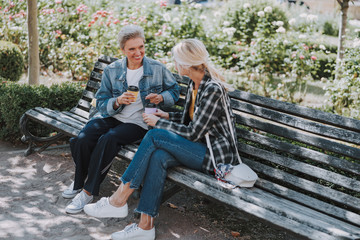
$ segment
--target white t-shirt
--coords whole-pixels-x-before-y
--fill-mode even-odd
[[[127,123],[133,123],[145,129],[149,129],[147,125],[143,120],[142,114],[144,110],[143,109],[143,105],[141,100],[140,93],[137,96],[136,101],[130,104],[125,106],[122,111],[115,115],[113,117],[122,122]],[[138,69],[132,70],[128,68],[127,71],[126,78],[128,86],[139,86],[139,82],[143,75],[143,66],[139,68]]]

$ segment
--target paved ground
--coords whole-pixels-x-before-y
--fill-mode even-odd
[[[16,147],[0,141],[0,239],[71,239],[75,240],[100,239],[109,239],[111,233],[120,230],[130,223],[136,221],[131,211],[126,219],[95,219],[84,214],[68,215],[63,211],[69,201],[62,198],[60,194],[71,182],[74,172],[74,166],[67,146],[60,148],[55,148],[46,151],[41,154],[34,154],[28,157],[23,156],[23,146]],[[156,220],[156,232],[158,240],[179,239],[199,240],[238,239],[246,240],[259,239],[301,239],[296,236],[284,231],[242,215],[239,211],[234,211],[205,199],[190,192],[184,191],[174,196],[161,206],[159,216]],[[118,172],[122,172],[126,167],[117,160],[101,188],[100,196],[109,196],[115,190],[119,183],[118,178]],[[130,211],[134,209],[137,203],[136,199],[130,199],[129,203]]]

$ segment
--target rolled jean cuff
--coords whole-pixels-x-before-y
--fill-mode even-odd
[[[122,177],[124,176],[120,177],[119,179],[124,185],[129,182],[130,182],[130,189],[139,189],[140,187],[141,186],[136,186],[132,185],[131,180],[126,180]]]
[[[138,209],[137,207],[134,211],[134,212],[142,214],[145,214],[153,218],[160,216],[158,215],[160,214],[156,212],[152,214],[151,214],[145,211],[138,210]]]

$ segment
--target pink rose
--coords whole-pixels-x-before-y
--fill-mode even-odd
[[[311,56],[312,61],[313,60],[317,60],[317,57],[315,56]]]

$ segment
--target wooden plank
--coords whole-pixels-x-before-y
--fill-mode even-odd
[[[70,112],[75,114],[86,119],[89,119],[89,114],[90,116],[89,112],[88,112],[76,107],[76,108],[71,109]]]
[[[224,188],[213,178],[206,176],[204,177],[198,172],[191,174],[193,170],[185,169],[181,167],[177,167],[167,173],[169,178],[179,184],[212,198],[263,219],[270,220],[271,218],[271,222],[295,232],[300,229],[305,228],[318,232],[326,233],[330,235],[336,234],[344,236],[349,236],[349,231],[356,231],[354,227],[338,220],[330,218],[327,216],[317,212],[285,200],[281,198],[258,189],[235,189],[230,192],[224,192]],[[297,226],[288,226],[289,221],[293,221],[298,223]],[[279,218],[283,218],[280,222],[276,222]],[[265,209],[264,204],[270,204]],[[336,223],[341,225],[333,225],[330,223]],[[304,231],[303,233],[296,232],[304,236]],[[311,214],[311,218],[305,214]]]
[[[82,94],[82,96],[92,100],[94,97],[95,99],[95,93],[91,91],[85,90],[84,90]]]
[[[354,191],[360,192],[360,181],[345,176],[334,172],[329,171],[319,167],[308,164],[309,163],[299,161],[286,157],[261,149],[245,144],[239,144],[238,147],[239,152],[255,157],[268,161],[275,164],[283,166],[287,168],[315,178],[324,180]],[[360,205],[360,198],[359,203]]]
[[[256,183],[256,187],[260,188],[275,194],[291,200],[303,205],[304,205],[313,209],[334,217],[339,218],[349,223],[356,225],[360,227],[360,215],[356,213],[335,206],[306,195],[280,185],[276,184],[264,179],[259,179]]]
[[[305,133],[281,126],[276,125],[271,123],[265,122],[243,115],[235,115],[237,123],[242,124],[246,126],[252,127],[263,131],[287,138],[293,140],[297,141],[323,149],[337,153],[357,159],[360,159],[360,149],[352,147],[333,141]]]
[[[99,56],[98,61],[103,62],[109,64],[119,59],[117,58],[104,55],[101,56],[100,57]]]
[[[243,157],[242,160],[248,165],[256,172],[280,181],[294,186],[301,189],[308,191],[325,198],[347,206],[351,209],[355,209],[360,210],[360,199],[341,192],[335,190],[325,186],[313,182],[306,179],[300,178],[293,175],[280,170],[248,159]]]
[[[237,136],[243,139],[262,144],[262,145],[279,150],[283,152],[292,154],[299,157],[308,158],[314,161],[321,163],[352,173],[356,174],[360,174],[360,164],[354,163],[346,160],[331,156],[325,154],[311,149],[280,141],[276,139],[269,137],[253,132],[238,128],[237,131]]]
[[[327,125],[320,123],[312,121],[295,116],[262,107],[251,104],[245,102],[241,102],[232,100],[231,103],[232,108],[247,113],[267,119],[293,127],[299,129],[319,135],[328,137],[340,140],[351,143],[360,144],[360,132],[356,132]]]
[[[91,79],[90,79],[87,84],[86,90],[87,89],[92,89],[96,90],[100,88],[101,84],[100,82],[95,81]]]
[[[61,112],[64,114],[74,119],[78,119],[77,120],[85,125],[88,121],[89,120],[85,118],[80,116],[73,113],[64,111],[65,112]]]
[[[94,64],[94,69],[97,71],[103,71],[105,67],[109,65],[109,63],[106,63],[98,61]]]
[[[294,115],[308,118],[316,121],[325,123],[340,127],[342,127],[359,132],[360,130],[360,121],[355,119],[349,118],[344,117],[339,115],[329,113],[314,109],[307,108],[302,106],[276,100],[260,96],[250,93],[242,91],[237,90],[233,92],[228,92],[231,97],[261,106],[267,107],[278,111],[286,113],[290,113]]]
[[[80,99],[78,102],[78,107],[80,106],[88,111],[90,110],[91,106],[91,102],[87,100],[83,99]]]
[[[79,129],[73,127],[60,122],[54,119],[40,113],[32,109],[29,109],[25,114],[31,119],[42,124],[66,135],[72,137],[77,136],[80,131]]]
[[[92,71],[90,75],[90,80],[92,80],[96,82],[100,82],[102,79],[102,73],[97,72],[93,71]]]
[[[60,112],[44,108],[36,107],[34,110],[40,113],[56,120],[65,124],[73,127],[78,129],[82,129],[84,125],[82,122],[80,122],[76,119],[70,117]]]

